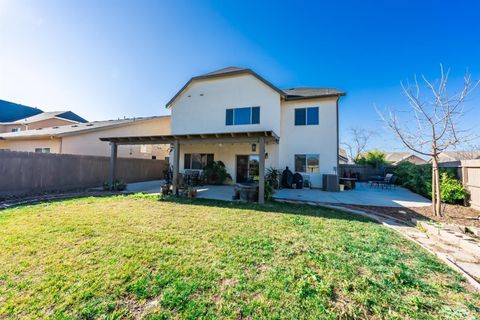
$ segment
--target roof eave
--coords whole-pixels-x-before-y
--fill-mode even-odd
[[[346,93],[341,92],[341,93],[329,94],[310,96],[285,96],[285,101],[291,101],[300,100],[313,99],[324,98],[339,97],[346,96]]]
[[[173,103],[183,92],[193,81],[194,81],[219,78],[244,74],[249,74],[255,77],[266,84],[268,86],[275,91],[280,94],[280,96],[284,97],[286,96],[285,92],[280,89],[264,78],[259,75],[251,69],[243,69],[241,70],[237,70],[231,71],[224,73],[219,74],[203,75],[192,77],[170,100],[165,106],[168,110]]]

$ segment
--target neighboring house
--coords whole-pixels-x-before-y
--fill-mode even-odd
[[[27,130],[72,124],[83,123],[88,122],[85,119],[70,111],[43,112],[42,110],[10,102],[4,100],[0,100],[0,133],[7,132],[15,132]]]
[[[480,159],[480,151],[473,150],[471,151],[450,151],[442,152],[439,156],[439,161],[440,163],[447,162],[451,162],[465,160],[471,160]]]
[[[386,152],[385,155],[385,160],[393,165],[396,165],[404,161],[419,165],[422,164],[426,164],[427,162],[426,160],[412,153],[408,152]]]
[[[170,116],[160,116],[158,117],[153,117],[80,123],[29,130],[0,134],[0,149],[7,149],[13,151],[20,151],[52,153],[105,156],[110,156],[110,149],[109,145],[99,140],[100,137],[111,136],[152,135],[170,134]],[[168,146],[162,145],[136,145],[132,146],[125,146],[118,149],[118,157],[149,158],[164,159],[168,154]]]
[[[339,164],[348,164],[348,156],[346,150],[342,149],[344,148],[339,148]]]
[[[282,170],[288,167],[293,171],[308,175],[313,187],[322,187],[322,174],[337,174],[339,160],[338,121],[338,100],[346,94],[336,89],[324,88],[302,88],[280,89],[249,69],[229,67],[199,76],[191,78],[165,106],[171,111],[171,135],[188,140],[189,136],[199,139],[206,138],[203,144],[201,140],[196,143],[183,143],[180,149],[179,168],[181,172],[188,169],[199,169],[212,160],[221,160],[235,183],[247,181],[258,175],[259,149],[257,143],[241,143],[242,140],[264,132],[267,137],[276,137],[265,145],[265,168],[273,167]],[[234,143],[216,143],[215,138],[224,138],[225,136],[238,137]]]

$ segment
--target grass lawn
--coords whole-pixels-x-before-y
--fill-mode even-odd
[[[390,230],[368,220],[332,210],[288,204],[268,204],[263,208],[253,205],[201,200],[157,201],[152,195],[104,198],[87,198],[20,207],[0,212],[0,318],[80,318],[91,319],[140,318],[155,319],[178,318],[318,318],[425,318],[478,319],[480,312],[480,295],[469,290],[460,276],[422,249]]]

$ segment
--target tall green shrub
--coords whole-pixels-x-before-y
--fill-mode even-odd
[[[396,166],[395,171],[400,185],[426,197],[431,198],[432,176],[432,167],[430,164],[422,165],[416,165],[409,162],[401,162]],[[466,192],[462,185],[455,177],[455,175],[451,169],[441,169],[441,173],[440,182],[442,201],[454,204],[462,202],[466,195]]]
[[[355,161],[356,164],[374,166],[372,167],[377,167],[381,165],[386,164],[387,162],[385,158],[385,154],[383,152],[379,151],[370,151],[363,155],[361,156],[357,159]]]

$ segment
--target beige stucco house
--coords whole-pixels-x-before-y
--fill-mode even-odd
[[[20,151],[52,153],[104,156],[110,156],[110,149],[109,145],[99,140],[100,137],[109,136],[153,135],[170,134],[170,116],[159,116],[157,117],[152,117],[80,123],[32,129],[17,132],[13,132],[0,134],[0,149],[5,149],[13,151]],[[123,146],[118,149],[118,157],[142,158],[149,159],[164,159],[168,154],[169,146],[163,145],[136,145],[132,146]]]
[[[396,165],[400,163],[401,162],[408,162],[419,165],[424,164],[428,163],[427,162],[426,160],[412,153],[408,152],[386,152],[385,155],[385,160],[392,164],[392,165]]]
[[[167,103],[167,108],[171,111],[173,135],[216,133],[242,133],[264,131],[273,133],[279,139],[266,143],[265,166],[281,169],[288,167],[294,172],[299,172],[309,177],[313,187],[322,187],[322,174],[337,174],[339,159],[338,128],[338,100],[344,93],[336,89],[318,88],[304,88],[280,89],[249,69],[230,67],[193,78]],[[198,143],[183,145],[180,154],[180,171],[188,169],[199,168],[208,158],[223,161],[234,182],[240,182],[248,179],[250,174],[249,167],[259,160],[259,149],[250,143]]]

